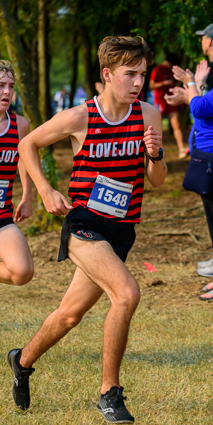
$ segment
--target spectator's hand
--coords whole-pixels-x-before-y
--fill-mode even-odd
[[[188,69],[184,70],[178,66],[173,66],[172,68],[173,74],[175,79],[182,82],[184,84],[186,84],[190,82],[194,81],[194,74]]]
[[[168,79],[163,81],[162,80],[162,85],[165,86],[174,86],[174,80],[172,79]]]
[[[205,84],[208,77],[210,71],[210,67],[208,67],[208,63],[206,60],[202,60],[197,66],[195,76],[195,81],[198,86]]]
[[[144,134],[144,141],[147,154],[148,153],[153,157],[158,157],[159,153],[159,149],[162,145],[162,138],[159,132],[155,131],[152,126],[149,126],[147,130]]]
[[[178,87],[170,88],[169,91],[171,94],[166,94],[165,93],[164,98],[168,104],[174,106],[179,105],[184,103],[188,103],[188,90],[186,86],[182,87]]]

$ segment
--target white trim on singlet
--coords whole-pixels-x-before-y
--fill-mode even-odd
[[[9,129],[10,125],[11,122],[10,117],[7,111],[6,112],[8,120],[8,123],[6,128],[4,132],[2,133],[0,133],[0,137],[6,134]]]
[[[103,120],[108,124],[114,126],[118,125],[126,121],[130,115],[132,111],[132,104],[129,105],[129,109],[128,112],[125,117],[121,120],[116,122],[112,122],[108,120],[107,119],[103,114],[100,108],[97,100],[97,96],[94,96],[93,98],[94,100],[99,113]]]

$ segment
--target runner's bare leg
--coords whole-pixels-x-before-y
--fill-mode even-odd
[[[115,253],[107,241],[97,241],[95,242],[83,241],[73,237],[69,240],[69,256],[77,266],[77,269],[70,287],[65,295],[59,308],[50,315],[45,321],[40,329],[29,344],[23,349],[20,362],[23,367],[30,367],[45,352],[65,335],[70,329],[78,324],[83,316],[96,302],[100,297],[104,290],[109,297],[111,302],[111,306],[106,318],[104,328],[103,359],[103,378],[102,393],[106,392],[113,386],[119,384],[119,371],[120,365],[125,348],[128,335],[130,320],[138,304],[140,296],[139,288],[137,283],[131,274],[123,263]]]
[[[95,304],[102,294],[104,292],[87,277],[83,271],[77,267],[71,284],[63,298],[59,308],[54,311],[46,318],[41,327],[32,339],[22,351],[20,363],[23,367],[30,368],[47,350],[53,346],[81,321],[81,319],[86,312]]]
[[[129,329],[130,322],[133,314],[138,304],[140,297],[140,291],[137,283],[125,265],[114,252],[112,248],[106,241],[96,242],[89,246],[88,242],[79,243],[78,239],[72,238],[70,245],[70,251],[69,255],[75,263],[82,267],[87,274],[104,290],[109,297],[111,302],[111,306],[106,318],[104,328],[103,357],[103,380],[101,393],[104,393],[114,386],[119,384],[119,371],[122,358],[125,350]]]
[[[15,224],[10,224],[0,229],[0,260],[1,258],[0,267],[0,282],[10,284],[17,285],[21,285],[25,284],[31,280],[33,276],[33,262],[29,247],[25,238],[23,234]]]

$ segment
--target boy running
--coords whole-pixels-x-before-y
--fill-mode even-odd
[[[31,197],[31,179],[27,173],[22,160],[19,160],[18,145],[21,139],[28,134],[30,130],[30,126],[28,121],[25,117],[17,115],[9,111],[14,92],[15,78],[14,72],[11,65],[8,61],[0,60],[0,260],[0,282],[7,284],[20,285],[25,284],[31,280],[33,276],[33,262],[27,242],[24,236],[14,222],[20,222],[32,214]],[[22,199],[17,207],[13,219],[12,190],[18,164],[23,191]]]
[[[114,423],[134,423],[134,418],[125,407],[122,387],[119,380],[120,365],[126,346],[131,319],[140,300],[140,290],[138,284],[124,263],[135,239],[135,224],[140,222],[140,214],[143,194],[144,178],[144,155],[147,162],[146,172],[149,180],[154,187],[160,186],[165,179],[167,168],[163,158],[161,128],[161,117],[159,111],[151,105],[136,100],[144,84],[147,68],[152,62],[152,53],[143,38],[121,37],[106,37],[101,43],[98,53],[104,90],[100,95],[87,101],[82,105],[61,112],[27,136],[20,144],[20,155],[42,198],[47,211],[54,215],[66,215],[62,232],[59,261],[69,257],[76,265],[74,277],[58,309],[49,315],[33,338],[24,349],[12,349],[8,354],[8,361],[14,373],[13,397],[17,405],[24,409],[30,404],[28,378],[34,370],[32,366],[40,356],[67,334],[73,328],[78,325],[84,315],[99,299],[104,292],[108,295],[111,305],[104,324],[103,349],[103,378],[100,398],[97,407],[98,412],[103,415],[106,421]],[[45,178],[41,167],[38,150],[70,135],[74,153],[73,170],[69,185],[69,195],[72,205],[67,201],[66,197],[51,187]]]

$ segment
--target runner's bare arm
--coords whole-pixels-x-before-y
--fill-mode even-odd
[[[144,120],[144,140],[146,153],[153,157],[158,157],[160,147],[162,147],[162,124],[161,115],[159,111],[153,106],[145,102],[141,102]],[[147,176],[151,184],[155,187],[159,187],[163,183],[165,178],[167,174],[167,167],[164,159],[157,161],[153,163],[146,154],[147,164]]]
[[[43,147],[48,146],[68,136],[74,135],[75,139],[80,141],[79,144],[83,143],[83,139],[87,129],[87,109],[86,105],[80,105],[80,106],[60,112],[48,121],[40,126],[25,137],[19,145],[19,153],[29,174],[34,182],[48,212],[54,215],[61,215],[68,214],[71,207],[65,196],[52,188],[46,179],[42,170],[39,154],[39,149]]]
[[[19,159],[18,168],[23,190],[21,202],[19,204],[16,209],[14,217],[14,221],[20,222],[26,218],[30,217],[32,214],[32,184],[31,179],[21,159]],[[17,115],[17,120],[19,140],[20,142],[30,131],[30,126],[29,122],[25,117]]]

